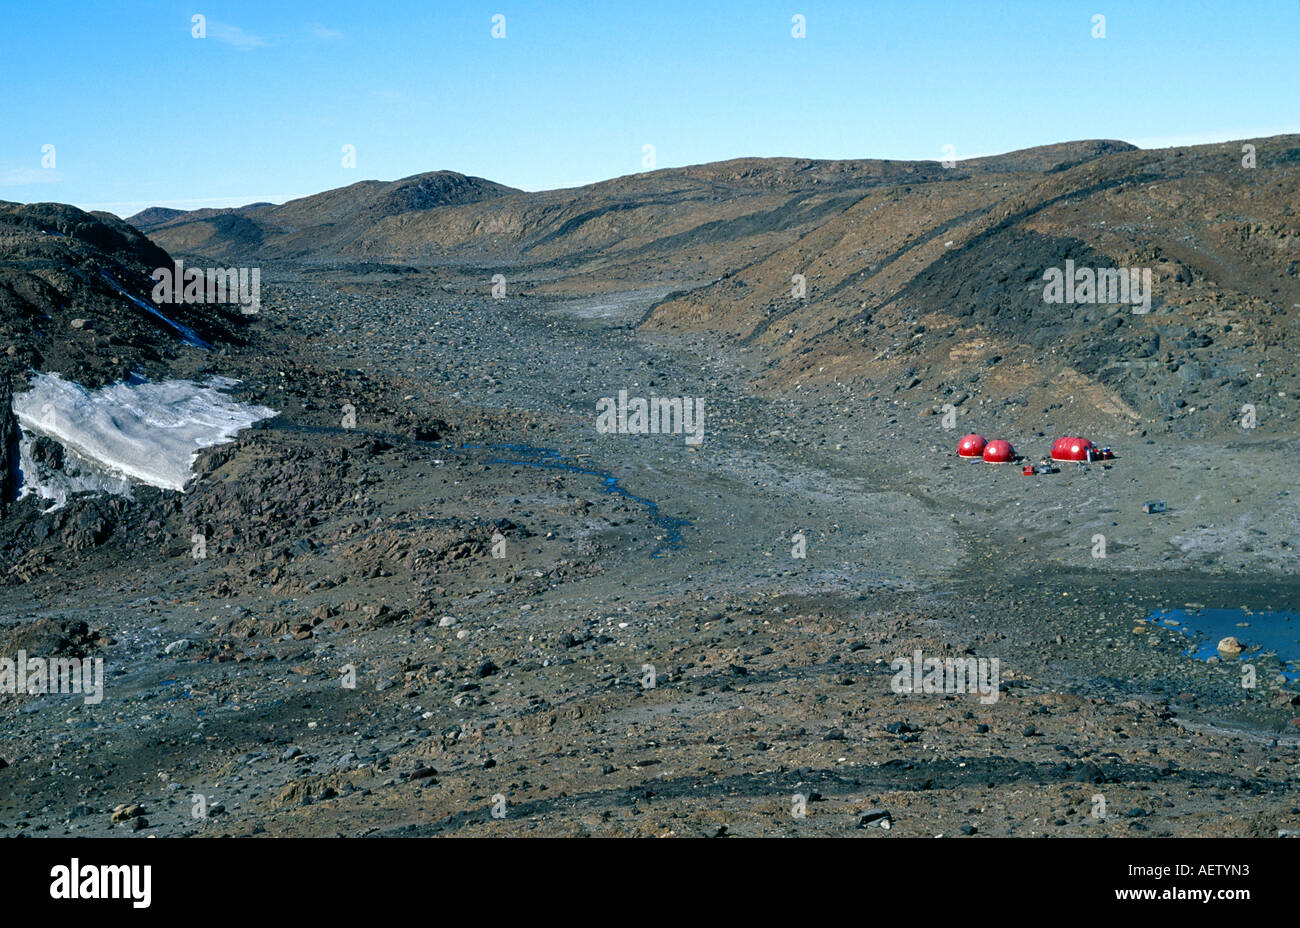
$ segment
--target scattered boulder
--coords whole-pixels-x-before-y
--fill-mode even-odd
[[[860,815],[857,827],[862,828],[877,826],[887,830],[892,827],[892,816],[889,810],[874,808],[866,811]]]
[[[1237,658],[1242,653],[1243,647],[1235,636],[1228,636],[1221,639],[1218,643],[1216,648],[1220,657],[1226,660],[1231,660]]]

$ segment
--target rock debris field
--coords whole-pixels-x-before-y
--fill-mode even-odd
[[[1297,607],[1298,490],[1290,440],[1095,433],[1117,460],[1029,479],[1018,468],[960,461],[952,453],[961,431],[982,426],[1037,459],[1064,423],[964,408],[955,432],[926,404],[833,382],[757,392],[757,350],[703,331],[679,333],[637,327],[663,289],[568,298],[540,293],[498,299],[421,274],[401,276],[325,267],[266,276],[254,337],[177,357],[173,378],[232,377],[231,397],[279,413],[198,454],[185,493],[134,486],[133,497],[81,497],[52,514],[19,502],[8,517],[0,598],[0,657],[28,653],[104,660],[103,697],[0,695],[0,835],[163,835],[1118,836],[1286,834],[1300,832],[1300,696],[1293,663],[1250,647],[1250,621]],[[704,437],[597,433],[597,402],[618,392],[704,399]],[[1151,620],[1156,609],[1242,608],[1240,659],[1196,660],[1181,629]],[[998,662],[998,684],[986,692],[899,692],[895,661],[924,657]],[[1166,513],[1143,513],[1143,501],[1167,500]]]

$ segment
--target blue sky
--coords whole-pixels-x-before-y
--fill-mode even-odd
[[[0,200],[67,202],[126,215],[148,205],[221,206],[291,198],[365,179],[389,179],[446,168],[532,190],[577,185],[643,170],[643,145],[654,145],[657,168],[746,156],[865,157],[938,160],[950,144],[959,158],[1081,138],[1119,138],[1150,148],[1300,131],[1300,0],[1091,0],[832,2],[674,2],[365,2],[62,2],[8,3],[0,27],[5,79],[0,99]],[[492,38],[493,14],[505,15],[505,39]],[[192,37],[194,14],[206,16],[206,38]],[[356,146],[356,167],[342,166],[344,145]],[[1105,15],[1105,38],[1093,38],[1094,14]],[[792,37],[794,15],[804,16],[806,38]],[[45,145],[54,145],[54,167],[42,164]]]

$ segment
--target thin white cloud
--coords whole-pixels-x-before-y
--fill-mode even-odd
[[[271,43],[264,37],[244,31],[241,27],[217,22],[208,22],[207,27],[207,33],[209,37],[242,51],[247,51],[257,48],[268,47]]]
[[[314,38],[322,40],[333,40],[343,37],[343,32],[317,23],[308,24],[307,31]]]

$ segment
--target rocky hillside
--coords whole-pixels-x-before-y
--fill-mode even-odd
[[[1256,425],[1267,434],[1295,431],[1300,380],[1290,345],[1300,317],[1300,137],[1255,140],[1257,167],[1243,168],[1240,143],[1151,151],[1116,151],[1037,175],[1011,174],[1005,180],[969,178],[874,191],[799,240],[710,285],[669,299],[657,307],[647,327],[722,332],[760,348],[769,361],[768,381],[779,385],[831,383],[858,386],[926,413],[951,402],[978,421],[1032,417],[1064,427],[1070,421],[1138,431],[1154,428],[1194,434],[1239,430],[1245,404],[1256,406]],[[1045,302],[1044,272],[1071,260],[1077,267],[1150,269],[1152,284],[1149,312],[1135,313],[1131,305]],[[807,297],[794,298],[790,279],[797,273],[807,278]]]
[[[873,189],[905,187],[951,179],[1052,171],[1131,145],[1102,141],[1061,144],[961,163],[949,171],[938,163],[877,160],[743,159],[635,174],[578,188],[528,193],[448,172],[422,175],[386,184],[372,180],[272,207],[261,204],[225,211],[203,210],[155,221],[164,214],[152,209],[129,219],[172,253],[273,261],[286,258],[325,263],[348,261],[465,264],[529,274],[538,288],[569,292],[599,290],[647,280],[670,280],[698,284],[764,256],[839,215]]]
[[[196,255],[229,262],[284,260],[333,260],[359,251],[353,244],[384,220],[411,213],[480,202],[514,192],[514,188],[444,170],[417,175],[392,182],[366,181],[276,205],[260,203],[237,208],[184,211],[150,208],[126,220],[175,255]]]
[[[755,348],[768,386],[861,391],[926,415],[954,404],[979,428],[1001,420],[1036,421],[1045,429],[1090,427],[1113,433],[1238,434],[1249,404],[1261,434],[1289,434],[1300,415],[1300,370],[1285,347],[1300,312],[1300,137],[1254,139],[1256,166],[1243,166],[1241,143],[1146,151],[1115,141],[1072,142],[955,163],[866,160],[744,159],[638,174],[573,189],[528,193],[442,171],[388,184],[370,181],[287,203],[172,215],[152,210],[133,218],[171,252],[292,265],[391,262],[432,271],[459,287],[485,288],[491,273],[507,272],[514,294],[566,296],[643,288],[672,292],[643,323],[646,329],[723,335]],[[1069,261],[1081,269],[1136,268],[1151,275],[1150,302],[1137,314],[1130,304],[1044,301],[1044,273]]]
[[[30,371],[56,372],[89,388],[122,379],[135,372],[150,376],[161,374],[178,355],[197,350],[185,339],[216,345],[236,338],[241,324],[237,308],[194,305],[167,305],[147,311],[154,282],[149,276],[153,269],[173,266],[169,255],[131,226],[108,213],[87,213],[68,205],[45,203],[25,205],[0,202],[0,373],[15,388],[25,383]]]

